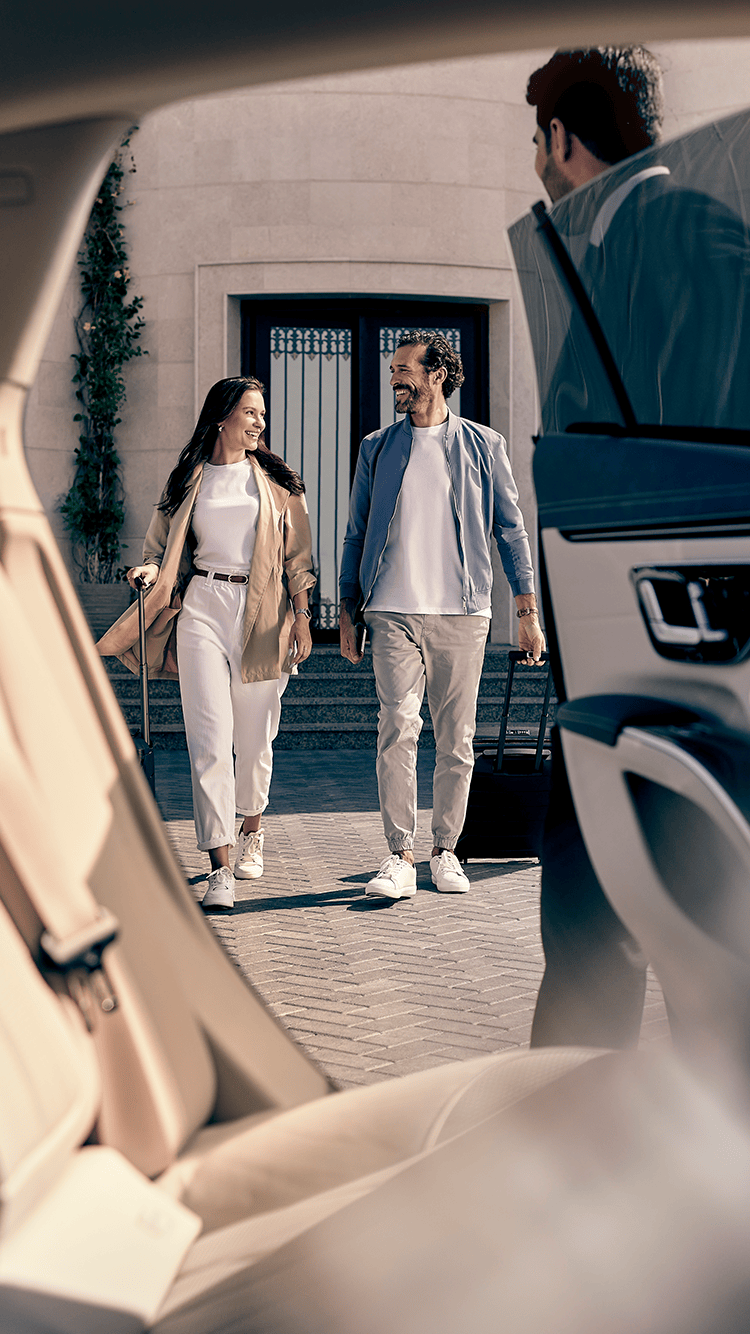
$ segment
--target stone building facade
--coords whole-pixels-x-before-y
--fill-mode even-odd
[[[128,179],[127,234],[135,291],[144,296],[146,357],[126,368],[128,399],[118,437],[127,496],[122,565],[136,563],[153,504],[193,425],[206,389],[220,376],[257,371],[269,385],[270,445],[305,472],[321,577],[322,617],[335,618],[335,583],[351,468],[360,434],[393,417],[384,377],[397,329],[415,324],[444,328],[460,347],[470,372],[459,408],[505,434],[529,531],[536,525],[530,467],[537,412],[533,371],[524,318],[506,239],[506,226],[544,193],[533,171],[534,112],[524,102],[527,75],[551,53],[540,51],[391,68],[259,87],[180,103],[147,117],[131,140],[138,172]],[[76,439],[71,354],[75,349],[72,321],[78,299],[74,274],[52,334],[27,411],[26,442],[31,473],[63,546],[58,500],[68,486]],[[668,134],[750,102],[749,42],[654,45],[666,68]],[[507,584],[497,579],[491,638],[506,643],[516,635]]]

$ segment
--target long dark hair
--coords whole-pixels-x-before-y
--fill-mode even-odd
[[[169,477],[157,508],[170,516],[176,512],[186,495],[190,479],[196,466],[210,459],[218,436],[219,427],[230,415],[247,390],[264,393],[264,385],[255,377],[232,377],[216,382],[207,394],[192,436],[182,451],[175,467]],[[256,460],[275,482],[294,495],[304,494],[305,487],[300,476],[279,457],[269,450],[262,434],[255,452]]]

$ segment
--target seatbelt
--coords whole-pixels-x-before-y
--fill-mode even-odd
[[[84,880],[76,875],[35,813],[39,807],[39,794],[12,725],[4,696],[0,690],[0,848],[6,856],[11,874],[0,876],[0,897],[41,973],[55,990],[57,978],[75,1001],[94,1040],[101,1075],[102,1097],[96,1132],[100,1142],[117,1149],[147,1176],[154,1176],[166,1168],[173,1159],[179,1134],[177,1127],[179,1095],[161,1047],[117,954],[118,923],[113,914],[99,905]]]

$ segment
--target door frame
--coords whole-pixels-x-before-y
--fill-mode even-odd
[[[317,294],[271,297],[264,295],[244,297],[241,302],[241,375],[255,375],[265,384],[270,379],[270,354],[264,328],[265,321],[307,327],[349,327],[352,332],[352,412],[350,442],[350,480],[353,476],[361,440],[380,425],[379,388],[376,375],[363,380],[363,367],[381,354],[376,344],[378,322],[410,328],[431,328],[449,323],[443,312],[449,312],[451,322],[473,341],[472,352],[464,363],[465,382],[462,391],[462,414],[483,424],[489,424],[489,302],[458,300],[448,298],[378,297],[357,294],[333,296]]]

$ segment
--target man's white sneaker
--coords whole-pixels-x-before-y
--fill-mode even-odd
[[[416,892],[416,870],[412,864],[397,854],[393,854],[386,858],[381,865],[378,872],[368,883],[365,890],[365,895],[397,899],[414,896]]]
[[[211,909],[228,911],[233,908],[235,900],[235,888],[234,877],[229,867],[222,867],[211,872],[208,877],[208,887],[200,906],[205,910]]]
[[[470,889],[469,881],[454,853],[444,850],[437,856],[430,857],[431,879],[440,892],[455,893],[466,893]]]
[[[237,879],[255,879],[262,876],[264,867],[263,854],[264,832],[260,831],[239,834],[234,867],[234,874]]]

